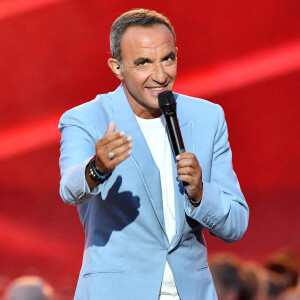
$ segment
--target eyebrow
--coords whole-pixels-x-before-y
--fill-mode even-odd
[[[143,62],[150,62],[152,61],[148,58],[144,57],[140,57],[134,61],[134,64],[137,65]]]
[[[151,62],[151,59],[150,59],[146,57],[141,57],[137,58],[134,62],[135,65],[137,65],[143,62]],[[163,57],[162,61],[170,57],[173,58],[177,57],[176,56],[174,51],[170,51],[168,54]]]

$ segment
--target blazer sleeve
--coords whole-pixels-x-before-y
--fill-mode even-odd
[[[218,124],[217,131],[215,135],[211,172],[211,182],[203,182],[203,196],[200,204],[198,208],[193,207],[186,195],[185,204],[185,211],[188,216],[196,220],[209,230],[211,234],[216,236],[227,242],[233,242],[239,240],[243,235],[247,229],[249,216],[249,209],[241,190],[238,180],[232,166],[232,154],[229,143],[227,126],[222,108],[218,104]]]
[[[75,109],[66,112],[61,118],[58,127],[61,133],[61,138],[60,157],[59,161],[61,176],[59,193],[64,202],[73,205],[83,204],[88,202],[97,194],[99,194],[102,188],[105,183],[99,185],[91,192],[85,178],[85,169],[91,157],[95,155],[95,144],[98,139],[96,130],[90,123],[83,113],[80,112]]]

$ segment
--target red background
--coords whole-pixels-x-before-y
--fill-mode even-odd
[[[246,260],[263,261],[266,256],[274,250],[284,246],[290,246],[300,253],[299,218],[299,125],[298,111],[300,72],[300,6],[298,0],[236,1],[205,0],[195,1],[138,1],[56,0],[0,1],[0,97],[1,101],[0,120],[0,177],[1,195],[0,226],[0,296],[10,280],[17,276],[28,274],[41,275],[53,285],[62,299],[70,299],[74,291],[81,263],[84,237],[75,207],[64,204],[58,195],[59,179],[58,159],[59,155],[59,134],[57,126],[60,115],[69,108],[92,99],[98,94],[115,89],[119,83],[107,66],[109,55],[109,30],[114,19],[127,10],[141,6],[156,10],[167,15],[174,26],[178,42],[178,78],[174,90],[219,103],[224,108],[229,128],[230,141],[233,152],[233,164],[250,208],[250,218],[249,229],[242,240],[234,244],[227,244],[212,237],[206,232],[209,255],[222,251],[231,251]]]

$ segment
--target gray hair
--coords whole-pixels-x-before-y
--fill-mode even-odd
[[[110,47],[112,56],[118,60],[120,64],[122,60],[121,53],[121,39],[127,28],[131,26],[139,26],[148,27],[155,24],[161,24],[166,25],[172,34],[174,39],[175,45],[176,43],[175,32],[168,18],[157,12],[152,10],[142,9],[133,9],[123,14],[115,20],[111,28],[110,39]]]

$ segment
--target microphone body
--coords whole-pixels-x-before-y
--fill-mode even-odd
[[[158,94],[158,98],[159,106],[161,110],[165,117],[169,134],[172,144],[175,155],[176,156],[181,153],[185,152],[185,149],[180,130],[177,117],[176,110],[176,103],[175,98],[172,92],[173,91],[165,91]]]

